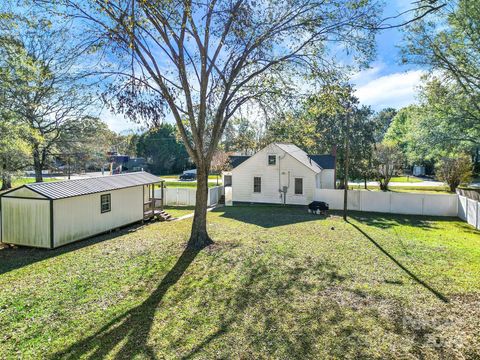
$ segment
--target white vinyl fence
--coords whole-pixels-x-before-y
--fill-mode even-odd
[[[180,188],[168,187],[164,189],[164,205],[175,206],[194,206],[196,201],[196,188]],[[215,187],[209,188],[208,195],[208,200],[207,205],[212,206],[217,205],[219,201],[222,194],[223,188],[222,186]],[[161,190],[156,188],[155,193],[155,198],[161,198]]]
[[[402,214],[444,216],[457,216],[457,209],[458,195],[441,194],[426,194],[383,192],[352,190],[348,190],[348,210]],[[316,189],[314,200],[327,202],[332,210],[339,210],[343,209],[343,190],[323,189]]]
[[[464,196],[458,195],[458,217],[467,222],[478,229],[480,229],[480,204],[477,200],[470,199]]]

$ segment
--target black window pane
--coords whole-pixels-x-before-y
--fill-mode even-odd
[[[274,155],[269,155],[268,158],[268,164],[271,165],[276,165],[276,156]]]
[[[261,177],[254,177],[254,189],[253,189],[255,193],[260,193],[261,191]]]
[[[303,194],[303,179],[301,178],[295,178],[295,194]]]
[[[101,195],[101,213],[103,213],[111,211],[111,195],[109,194],[103,194],[105,195]]]

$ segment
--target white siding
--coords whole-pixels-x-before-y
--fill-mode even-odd
[[[54,242],[55,246],[59,246],[104,232],[118,227],[139,221],[143,219],[143,186],[135,187],[88,195],[56,200],[54,202]],[[101,213],[100,206],[100,198],[102,194],[111,194],[111,212]]]
[[[246,202],[273,203],[282,203],[282,198],[280,190],[284,185],[288,187],[286,200],[287,204],[306,204],[313,200],[316,183],[315,178],[316,174],[306,166],[273,144],[271,144],[232,170],[232,195],[233,201]],[[294,195],[294,180],[297,176],[303,178],[303,195]],[[253,193],[253,177],[261,177],[261,193]],[[277,155],[276,165],[268,165],[268,155]]]
[[[1,214],[2,234],[2,242],[19,245],[48,248],[50,247],[50,201],[46,200],[40,200],[3,197],[1,200],[2,210]]]
[[[319,175],[320,177],[320,186],[317,186],[317,188],[328,189],[334,189],[335,187],[335,170],[333,169],[323,169]]]

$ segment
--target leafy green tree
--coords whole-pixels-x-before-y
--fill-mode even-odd
[[[353,90],[349,85],[326,85],[316,94],[309,97],[298,111],[287,113],[284,118],[277,119],[271,123],[267,131],[269,141],[277,141],[290,142],[295,144],[309,153],[314,154],[330,153],[335,146],[337,158],[337,176],[341,181],[341,187],[344,187],[345,161],[346,149],[344,145],[344,141],[348,131],[348,145],[350,152],[350,168],[352,177],[364,179],[369,176],[372,152],[375,141],[374,135],[377,122],[372,118],[373,112],[369,107],[359,105],[358,99],[353,95]],[[346,116],[350,117],[347,130]]]
[[[1,46],[1,64],[0,68],[5,77],[9,79],[9,84],[5,88],[8,105],[22,123],[29,127],[31,133],[36,135],[30,138],[36,181],[43,181],[42,171],[57,151],[57,147],[65,133],[76,131],[80,127],[77,123],[82,121],[92,105],[92,99],[89,94],[88,85],[82,81],[82,75],[77,72],[84,48],[79,48],[73,45],[71,35],[67,30],[54,28],[50,21],[42,19],[37,21],[33,19],[27,23],[2,32],[2,36],[6,36],[14,40]]]
[[[393,108],[389,107],[382,110],[375,114],[373,121],[375,122],[375,141],[378,143],[382,142],[384,137],[388,130],[393,119],[397,114],[397,110]]]
[[[151,171],[157,174],[174,174],[185,170],[189,162],[189,156],[182,142],[178,138],[177,132],[175,126],[170,124],[163,124],[158,128],[150,130],[139,136],[137,144],[137,154],[147,159]]]
[[[11,188],[12,184],[11,185],[12,176],[16,174],[28,166],[31,155],[31,148],[26,135],[30,130],[14,119],[13,114],[7,114],[4,109],[0,109],[0,172],[2,183],[1,190],[5,190]]]
[[[438,178],[448,184],[451,192],[455,192],[457,188],[460,184],[465,183],[471,180],[472,174],[472,163],[469,157],[464,154],[460,154],[462,155],[444,157],[440,159],[436,165],[436,174]]]
[[[373,157],[374,172],[375,178],[379,183],[380,188],[383,192],[388,190],[389,183],[392,177],[402,170],[404,162],[404,156],[399,146],[388,142],[384,142],[376,145]]]
[[[431,71],[430,76],[425,79],[420,95],[425,112],[425,123],[422,129],[426,135],[425,139],[431,145],[443,156],[449,152],[469,152],[478,163],[478,151],[480,144],[480,31],[480,5],[478,1],[461,0],[449,2],[427,21],[423,20],[409,26],[405,33],[406,45],[403,50],[404,61],[427,66]]]

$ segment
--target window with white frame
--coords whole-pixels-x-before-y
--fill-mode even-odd
[[[276,155],[268,155],[268,165],[271,166],[275,166],[276,164]]]
[[[295,196],[296,195],[302,195],[303,193],[303,178],[295,178],[294,189]]]
[[[254,177],[253,186],[253,192],[256,193],[261,193],[261,177]]]
[[[101,195],[101,213],[111,212],[111,194],[103,194],[105,195]]]

